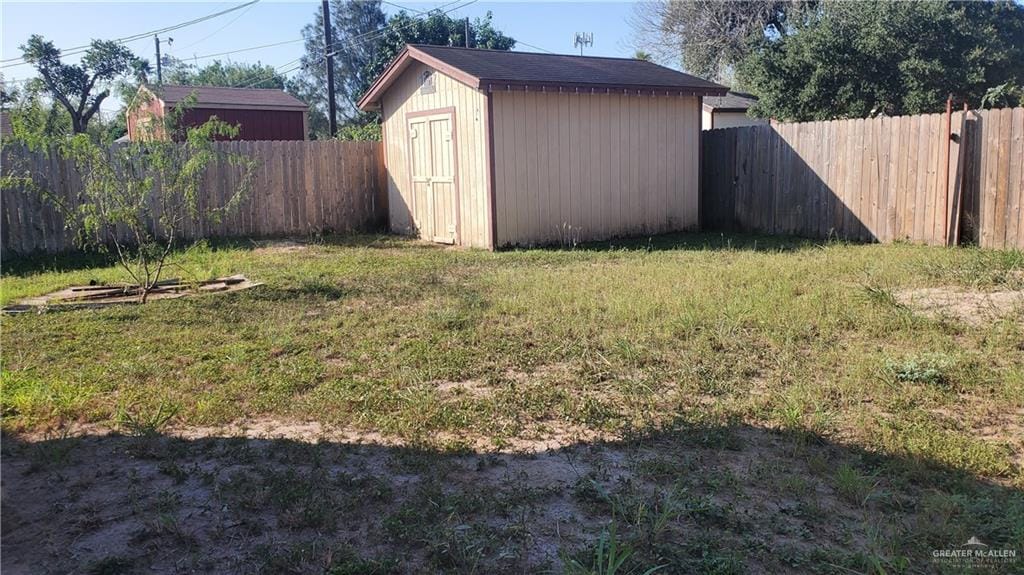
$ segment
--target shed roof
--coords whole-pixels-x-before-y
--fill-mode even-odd
[[[360,109],[369,109],[375,106],[383,93],[413,61],[419,61],[477,89],[544,88],[577,90],[624,91],[633,90],[720,96],[726,94],[727,88],[712,82],[649,62],[635,59],[548,54],[422,45],[407,45],[359,101]]]
[[[757,98],[750,94],[730,91],[725,96],[711,97],[704,98],[703,103],[704,107],[710,109],[718,111],[745,111],[757,102]]]
[[[279,89],[260,89],[204,86],[166,85],[156,86],[150,88],[162,101],[168,104],[173,104],[181,102],[194,92],[196,96],[196,107],[211,107],[249,109],[284,110],[308,110],[307,104]]]

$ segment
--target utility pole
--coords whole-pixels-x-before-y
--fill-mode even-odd
[[[160,40],[158,36],[154,35],[156,54],[157,83],[162,85],[162,70],[160,48]]]
[[[323,0],[322,5],[324,29],[324,45],[325,43],[327,81],[329,126],[331,137],[336,137],[337,131],[335,92],[333,61],[333,53],[331,25],[328,0]]]
[[[469,19],[467,16],[465,19],[465,47],[470,49],[470,35],[469,37],[470,32]]]
[[[156,35],[154,35],[154,39],[156,51],[156,60],[157,82],[158,84],[162,84],[162,68],[161,45],[161,39]],[[169,45],[173,44],[173,38],[168,37],[166,41]]]

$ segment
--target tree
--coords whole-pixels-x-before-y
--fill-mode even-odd
[[[654,57],[648,52],[641,50],[636,50],[633,57],[634,59],[643,61],[652,62]]]
[[[66,111],[58,105],[43,99],[39,91],[27,89],[15,96],[5,105],[11,129],[10,141],[28,145],[36,145],[69,135],[71,131],[71,121]]]
[[[343,124],[359,126],[378,122],[378,114],[362,114],[356,107],[357,101],[407,43],[466,46],[466,20],[457,20],[438,10],[414,17],[402,10],[384,22],[379,1],[335,0],[332,5],[335,54],[335,74],[338,96],[337,104]],[[319,138],[328,135],[326,111],[327,107],[326,73],[323,56],[322,14],[318,13],[314,23],[307,26],[303,32],[306,39],[306,54],[303,59],[303,72],[297,80],[289,83],[288,90],[311,105],[310,127]],[[493,27],[491,12],[469,23],[469,46],[501,50],[511,49],[516,42]]]
[[[404,11],[400,11],[390,18],[386,27],[381,36],[378,50],[362,75],[366,79],[359,91],[360,98],[365,93],[373,80],[377,78],[403,49],[408,44],[419,44],[449,46],[465,46],[467,42],[465,31],[467,22],[463,19],[456,20],[439,11],[433,11],[425,18],[417,18],[410,16]],[[469,24],[469,34],[468,43],[471,47],[495,50],[510,50],[517,42],[492,26],[492,12],[488,12],[483,19],[477,18]]]
[[[286,78],[271,66],[258,63],[251,64],[245,63],[222,62],[218,60],[201,67],[186,63],[180,60],[174,59],[169,61],[168,70],[164,75],[166,84],[172,84],[204,86],[243,87],[252,88],[285,89]]]
[[[339,127],[336,139],[350,141],[382,141],[382,132],[380,124],[375,122],[364,124],[349,124]]]
[[[738,69],[744,85],[761,98],[752,112],[785,120],[820,120],[836,118],[929,113],[943,110],[948,95],[977,105],[990,88],[1024,78],[1024,7],[1010,2],[958,3],[932,0],[924,2],[821,2],[814,14],[785,37],[763,37]]]
[[[32,35],[26,44],[21,46],[25,61],[35,66],[41,80],[52,98],[70,114],[73,133],[84,133],[90,121],[99,110],[102,103],[110,94],[109,88],[101,89],[118,78],[131,73],[143,74],[147,68],[147,64],[135,56],[126,48],[117,42],[94,40],[84,54],[79,64],[66,64],[61,61],[61,51],[38,35]]]
[[[46,188],[46,182],[36,182],[29,166],[12,166],[0,182],[0,187],[32,190],[48,200],[62,213],[69,228],[75,231],[79,246],[114,250],[118,262],[134,283],[128,293],[136,293],[143,304],[159,282],[183,225],[190,221],[218,221],[237,207],[248,191],[256,162],[247,156],[227,152],[216,144],[215,138],[237,136],[238,128],[215,118],[198,127],[182,127],[181,117],[196,102],[193,96],[167,112],[165,117],[150,117],[151,137],[116,146],[98,142],[85,133],[63,138],[25,142],[30,149],[45,150],[54,145],[59,154],[72,160],[84,186],[74,206],[66,205]],[[199,194],[207,168],[219,162],[239,166],[242,174],[234,189],[228,194],[222,207],[200,205]]]
[[[0,74],[0,110],[7,110],[10,105],[18,101],[20,97],[20,92],[16,87],[8,85],[4,80],[2,74]]]
[[[632,23],[638,47],[665,61],[679,61],[684,69],[699,76],[719,81],[730,81],[735,65],[747,55],[751,40],[768,36],[784,37],[791,31],[793,21],[799,21],[815,4],[809,0],[747,0],[732,2],[717,0],[654,0],[637,3]]]
[[[385,26],[386,18],[379,0],[331,0],[332,36],[330,50],[333,54],[336,100],[336,104],[342,123],[367,123],[355,106],[361,87],[368,82],[361,76],[378,45],[379,31]],[[327,52],[324,41],[322,10],[317,10],[313,22],[305,26],[302,31],[305,42],[305,53],[301,60],[302,73],[288,84],[288,91],[311,106],[309,118],[310,129],[321,138],[329,135],[327,116],[328,105],[325,62]]]
[[[1013,107],[1020,106],[1024,101],[1024,86],[1009,81],[991,88],[986,91],[982,98],[980,103],[982,108],[1009,107]]]

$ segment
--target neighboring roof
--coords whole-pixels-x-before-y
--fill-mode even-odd
[[[726,95],[719,97],[705,97],[703,100],[703,107],[717,111],[731,111],[744,112],[757,102],[757,98],[750,94],[730,91]]]
[[[278,110],[308,110],[308,105],[279,89],[262,89],[201,86],[162,85],[149,87],[150,91],[156,94],[165,104],[175,104],[182,101],[194,92],[196,96],[196,107],[207,107]]]
[[[727,88],[709,81],[646,61],[634,59],[547,54],[421,45],[408,45],[375,82],[359,102],[359,108],[370,109],[394,81],[413,61],[421,62],[472,87],[481,89],[534,87],[538,88],[660,91],[704,95],[724,95]]]

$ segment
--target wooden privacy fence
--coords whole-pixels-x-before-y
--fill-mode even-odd
[[[821,238],[834,236],[847,239],[885,242],[905,240],[942,245],[971,239],[983,247],[1024,249],[1024,108],[1016,108],[939,114],[755,126],[706,131],[702,135],[701,223],[706,230],[740,230]]]
[[[380,142],[328,141],[223,142],[216,144],[226,151],[246,155],[258,161],[250,191],[239,207],[216,224],[200,221],[190,222],[181,229],[182,239],[189,240],[211,237],[301,235],[326,232],[366,231],[384,227],[387,215],[387,185]],[[47,201],[31,192],[4,189],[0,204],[0,243],[4,254],[26,254],[39,251],[56,252],[74,249],[74,236],[65,226],[64,217]],[[69,206],[78,206],[82,183],[71,160],[63,158],[55,151],[34,153],[14,146],[5,146],[0,161],[3,166],[28,165],[38,181]],[[200,208],[223,206],[242,176],[242,168],[219,161],[207,170],[199,199]]]

